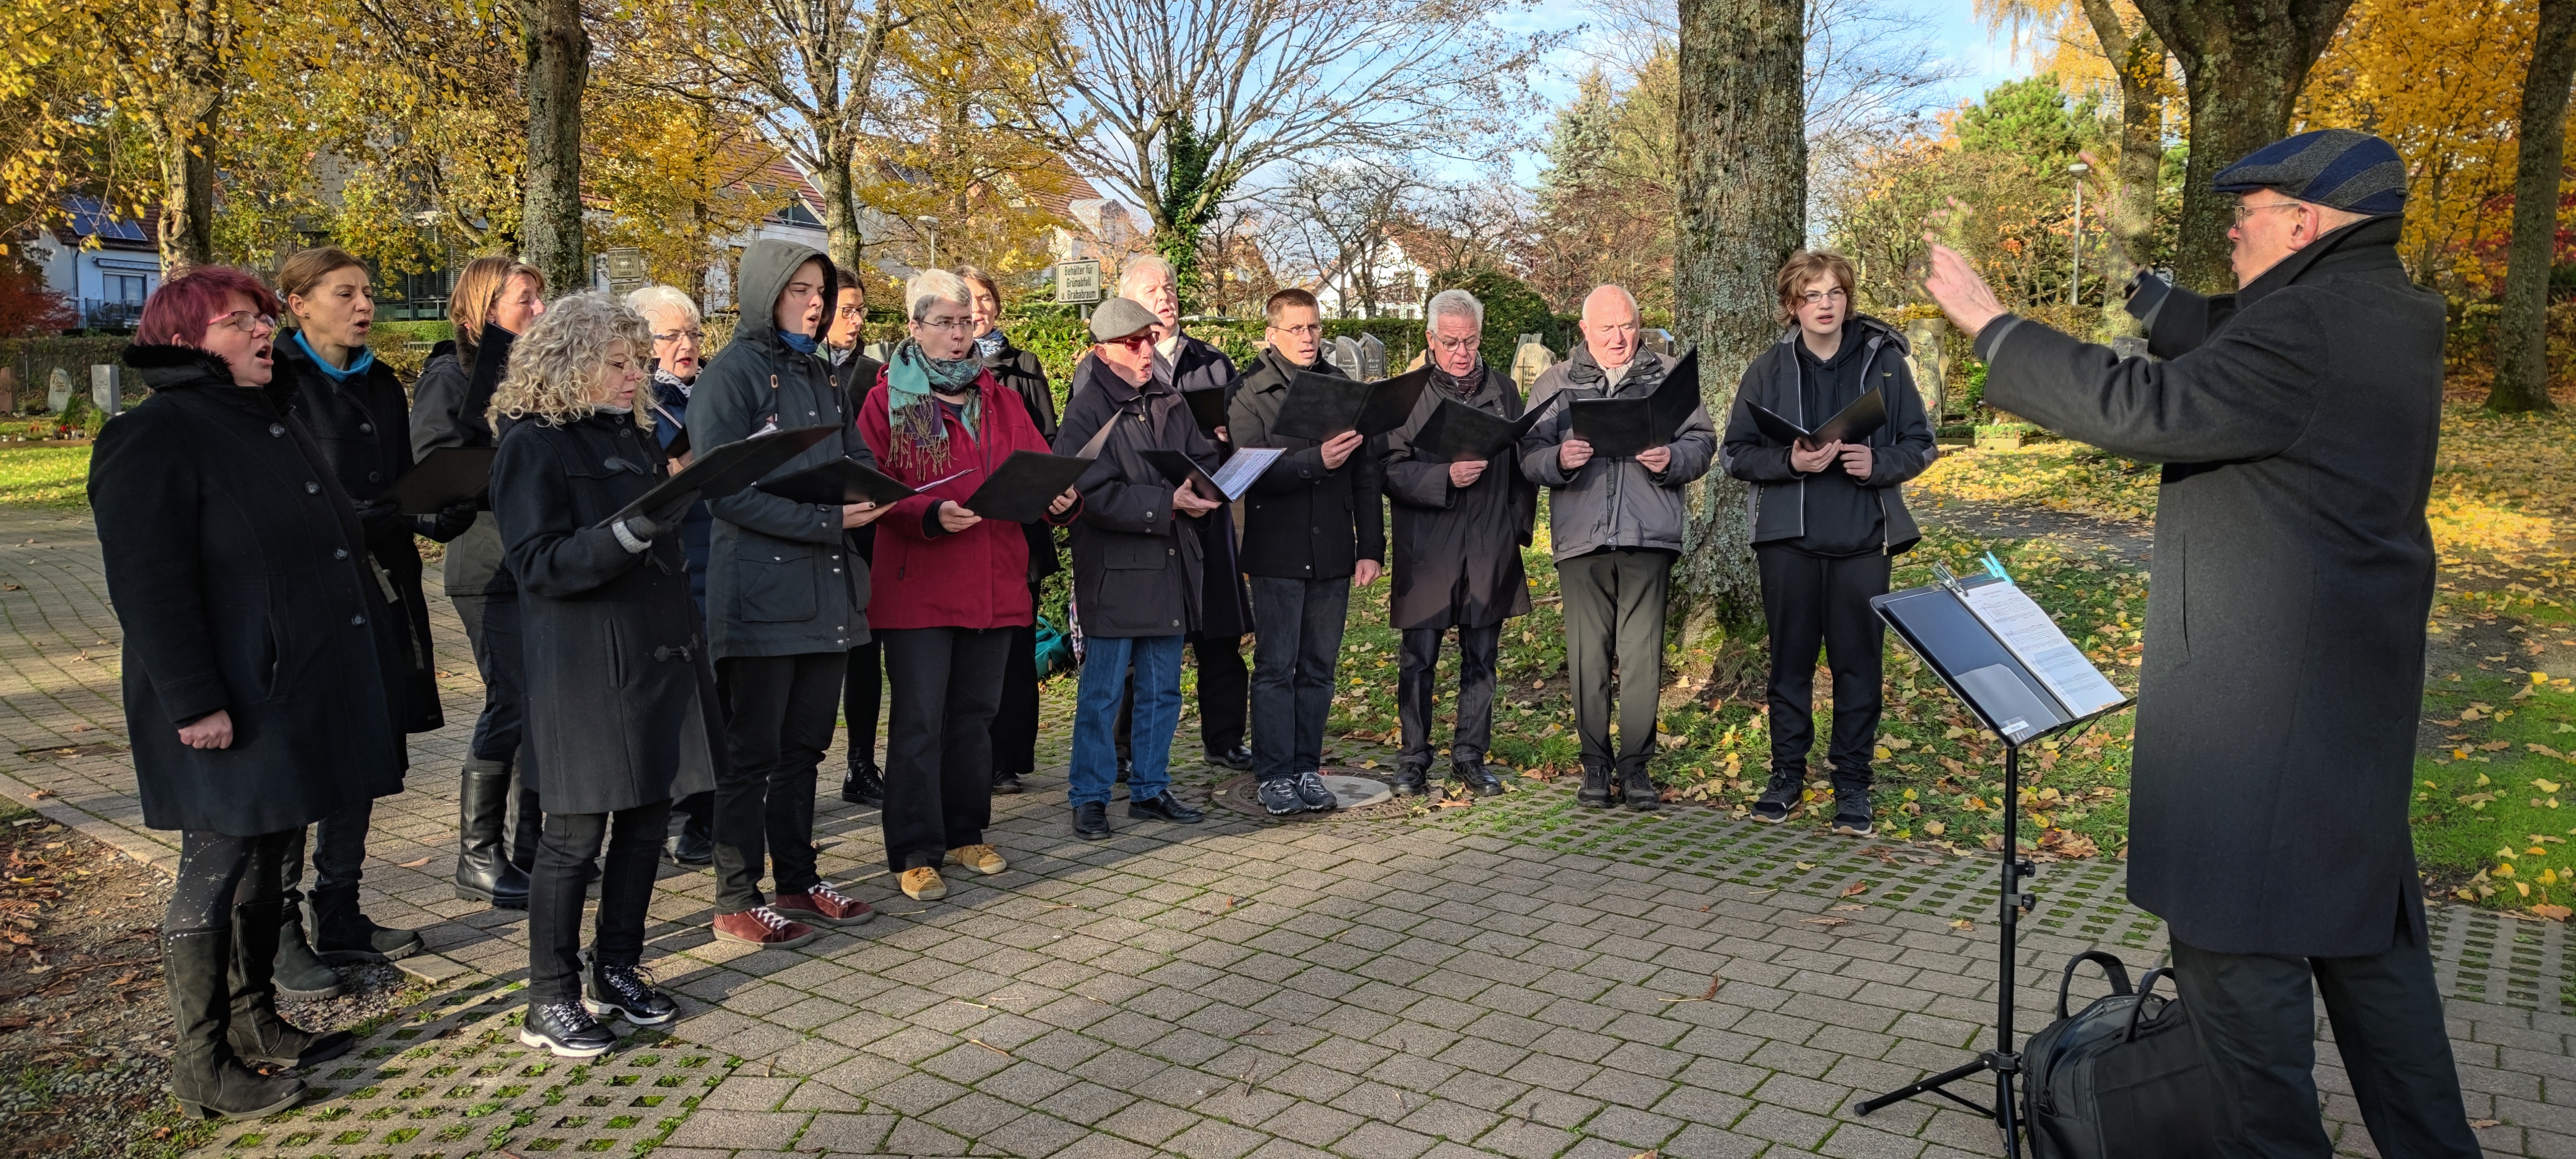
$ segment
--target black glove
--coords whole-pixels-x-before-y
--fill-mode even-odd
[[[624,524],[629,534],[640,540],[650,540],[678,527],[698,498],[698,492],[693,489],[674,497],[652,510],[629,518]]]
[[[2173,288],[2171,284],[2151,270],[2140,268],[2126,284],[2123,291],[2127,312],[2133,317],[2149,320]]]
[[[364,534],[371,540],[399,526],[404,530],[409,530],[398,504],[390,500],[380,499],[356,503],[356,513]]]

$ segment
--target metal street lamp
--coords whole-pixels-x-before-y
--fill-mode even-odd
[[[2070,305],[2080,305],[2080,264],[2082,221],[2082,175],[2089,170],[2089,165],[2082,161],[2068,165],[2068,172],[2075,174],[2073,235],[2070,290]]]
[[[936,217],[924,215],[914,219],[924,227],[923,233],[928,250],[929,257],[928,266],[935,269],[938,265],[938,259],[936,230],[940,220]]]

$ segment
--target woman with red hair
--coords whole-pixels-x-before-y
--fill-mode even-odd
[[[177,879],[161,933],[174,1028],[171,1091],[187,1113],[239,1119],[270,1115],[299,1101],[305,1084],[284,1070],[319,1063],[349,1049],[348,1033],[313,1034],[287,1025],[276,1012],[273,968],[283,914],[284,867],[301,862],[304,826],[399,788],[403,757],[390,717],[379,650],[395,646],[398,627],[366,565],[357,511],[303,424],[289,411],[293,385],[272,381],[278,299],[247,272],[209,265],[172,278],[150,297],[125,360],[153,389],[152,397],[106,426],[95,444],[88,486],[112,602],[124,631],[122,688],[145,824],[182,833]]]

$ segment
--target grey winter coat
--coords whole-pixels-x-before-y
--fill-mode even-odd
[[[1779,341],[1747,365],[1721,448],[1722,468],[1732,477],[1752,483],[1748,499],[1752,544],[1797,538],[1805,534],[1805,477],[1790,467],[1788,446],[1771,442],[1761,432],[1746,404],[1758,404],[1806,428],[1833,416],[1803,414],[1799,328],[1792,325]],[[1863,441],[1872,448],[1872,468],[1864,486],[1876,492],[1882,517],[1882,554],[1907,551],[1922,535],[1903,501],[1902,484],[1920,474],[1938,457],[1934,434],[1907,364],[1908,345],[1900,332],[1875,318],[1854,314],[1846,324],[1846,342],[1856,337],[1864,342],[1862,379],[1883,395],[1889,421]]]
[[[1716,434],[1703,405],[1696,406],[1670,445],[1671,459],[1665,471],[1654,473],[1632,459],[1611,460],[1598,455],[1570,475],[1560,464],[1558,449],[1572,431],[1568,403],[1575,397],[1646,397],[1652,388],[1637,389],[1633,374],[1606,390],[1574,386],[1569,375],[1576,365],[1591,363],[1589,348],[1578,347],[1574,356],[1542,373],[1533,386],[1527,407],[1548,410],[1521,439],[1518,453],[1523,476],[1549,489],[1552,557],[1559,562],[1607,548],[1639,548],[1680,553],[1688,513],[1683,488],[1707,473],[1715,457]],[[1676,359],[1641,349],[1635,357],[1658,359],[1667,371]]]
[[[2402,933],[2423,944],[2425,922],[2407,815],[2422,698],[2426,620],[2435,585],[2435,556],[2425,512],[2435,462],[2442,393],[2445,302],[2410,282],[2397,257],[2398,217],[2357,222],[2286,258],[2236,295],[2207,337],[2165,362],[2128,358],[2008,314],[1979,333],[1976,351],[1990,363],[1985,399],[2057,432],[2128,457],[2163,462],[2131,778],[2128,894],[2191,946],[2222,953],[2347,957],[2385,952]]]
[[[715,520],[707,570],[708,615],[713,657],[794,655],[844,651],[869,641],[864,615],[869,595],[869,570],[845,529],[837,506],[799,503],[750,488],[708,503]],[[780,430],[830,424],[838,430],[766,477],[776,478],[844,457],[875,466],[823,352],[798,353],[779,338],[774,322],[775,306],[793,272],[807,260],[827,260],[819,250],[781,240],[762,240],[751,245],[740,261],[742,317],[730,341],[706,367],[691,390],[692,446],[704,451],[751,436],[774,424]],[[832,301],[839,275],[828,272],[823,301]]]

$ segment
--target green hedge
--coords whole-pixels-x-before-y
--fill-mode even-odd
[[[86,397],[90,388],[90,366],[100,364],[120,365],[120,355],[131,339],[119,336],[85,336],[0,339],[0,368],[5,368],[14,384],[18,411],[40,411],[47,405],[50,376],[56,367],[68,373],[75,397]],[[125,394],[138,395],[139,385],[127,377]]]

